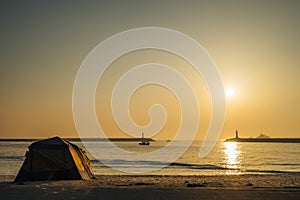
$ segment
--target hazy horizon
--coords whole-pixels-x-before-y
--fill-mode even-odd
[[[300,81],[299,77],[300,73],[300,1],[153,1],[149,2],[133,1],[71,1],[49,1],[45,2],[33,1],[20,2],[0,1],[0,24],[1,28],[0,43],[0,90],[1,94],[0,131],[0,138],[43,138],[58,135],[62,137],[78,137],[73,120],[72,111],[72,96],[74,80],[78,69],[89,52],[102,41],[114,34],[137,27],[162,27],[176,30],[190,36],[205,48],[218,67],[225,89],[232,89],[226,103],[227,112],[224,127],[220,138],[234,137],[235,129],[239,130],[240,137],[255,137],[262,133],[272,137],[300,137]],[[203,81],[184,60],[168,53],[152,50],[145,50],[131,53],[116,60],[105,73],[97,89],[96,104],[97,116],[108,137],[127,137],[116,125],[109,108],[109,95],[116,81],[124,71],[135,65],[147,62],[158,62],[170,65],[187,76],[194,84],[198,85],[197,96],[200,107],[200,121],[197,139],[202,141],[209,124],[211,110],[208,92]],[[154,139],[161,140],[172,139],[178,127],[180,112],[176,98],[170,91],[155,85],[149,85],[137,91],[129,102],[132,118],[140,125],[147,125],[150,119],[147,112],[149,106],[158,102],[164,105],[169,115],[166,125]]]

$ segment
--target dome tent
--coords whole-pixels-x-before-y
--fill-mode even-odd
[[[17,175],[14,182],[31,181],[59,180],[78,180],[83,179],[85,180],[94,178],[92,171],[91,163],[87,156],[85,155],[84,151],[77,146],[69,142],[58,137],[54,137],[47,139],[38,141],[33,143],[29,146],[29,150],[26,154],[26,158]]]

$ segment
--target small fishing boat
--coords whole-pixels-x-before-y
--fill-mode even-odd
[[[142,133],[142,137],[140,143],[139,141],[139,145],[149,145],[150,143],[148,139],[144,138],[144,133]]]

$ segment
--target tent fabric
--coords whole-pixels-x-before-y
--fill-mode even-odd
[[[77,146],[69,142],[58,137],[51,138],[35,142],[30,145],[28,153],[26,153],[26,158],[19,172],[16,177],[14,182],[29,181],[61,180],[79,180],[81,179],[86,180],[95,178],[93,175],[91,162],[85,154],[84,151]]]

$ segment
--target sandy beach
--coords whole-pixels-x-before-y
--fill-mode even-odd
[[[277,174],[275,175],[235,175],[213,176],[175,176],[141,175],[137,176],[131,175],[111,175],[97,176],[97,180],[60,181],[28,182],[13,184],[14,176],[1,176],[0,193],[2,199],[89,199],[298,199],[300,196],[300,174]]]

